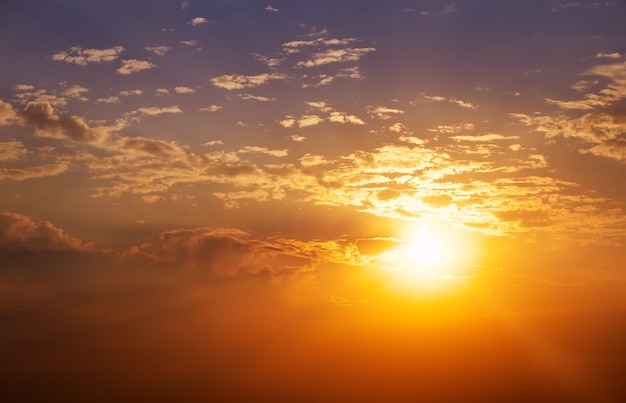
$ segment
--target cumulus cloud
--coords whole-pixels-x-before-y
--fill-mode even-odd
[[[54,110],[49,103],[36,103],[32,102],[27,104],[25,108],[19,115],[26,126],[34,127],[38,135],[44,137],[51,137],[63,139],[69,139],[81,143],[96,143],[101,141],[106,137],[104,133],[98,131],[90,128],[81,118],[75,116],[62,118],[55,114]]]
[[[127,60],[122,60],[122,66],[116,70],[118,74],[124,75],[128,75],[153,68],[157,66],[148,61],[144,61],[133,59],[129,59]]]
[[[63,231],[47,221],[36,221],[30,217],[11,212],[0,212],[0,247],[11,250],[27,250],[32,251],[51,250],[82,249],[86,247],[79,239],[70,236]]]
[[[79,46],[74,46],[65,51],[58,52],[52,55],[52,60],[59,61],[63,61],[69,63],[73,63],[81,66],[85,66],[91,63],[105,63],[115,61],[126,50],[121,46],[115,46],[111,48],[103,49],[84,49]]]
[[[12,105],[0,100],[0,126],[7,125],[11,124],[13,121],[15,117],[15,112],[12,106]]]
[[[265,11],[272,13],[276,13],[279,12],[279,9],[271,5],[268,5],[265,7]]]
[[[283,74],[273,73],[266,73],[262,74],[248,76],[236,74],[218,76],[211,79],[211,82],[217,87],[229,90],[235,90],[256,87],[272,80],[283,80],[286,78]]]

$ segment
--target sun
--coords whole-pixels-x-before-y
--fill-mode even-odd
[[[437,263],[441,262],[443,252],[444,253],[442,241],[437,238],[430,228],[426,226],[421,226],[414,238],[408,243],[407,254],[415,265],[421,268],[425,269],[430,267],[434,267]]]
[[[400,236],[396,241],[396,246],[379,254],[374,261],[375,265],[389,274],[394,287],[405,291],[426,294],[438,293],[455,289],[457,284],[464,283],[475,260],[475,246],[471,234],[437,223],[424,222],[407,225],[399,231]]]

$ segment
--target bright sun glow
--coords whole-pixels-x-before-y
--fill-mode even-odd
[[[437,239],[430,229],[424,226],[420,228],[415,238],[410,243],[408,247],[408,254],[415,264],[421,268],[431,267],[440,261],[443,253],[441,241]]]
[[[475,257],[475,247],[471,234],[464,233],[447,228],[442,225],[427,223],[420,223],[412,226],[408,226],[401,232],[402,236],[398,241],[398,246],[379,254],[374,261],[378,267],[389,272],[393,279],[395,286],[406,290],[411,289],[420,293],[438,293],[457,288],[456,285],[463,283],[471,268]]]

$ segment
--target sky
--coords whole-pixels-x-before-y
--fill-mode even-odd
[[[225,0],[217,1],[26,0],[1,2],[0,20],[0,340],[6,364],[0,365],[6,397],[23,402],[58,396],[68,401],[260,401],[414,401],[419,398],[443,401],[624,401],[626,392],[618,377],[626,368],[616,357],[625,357],[626,310],[626,3],[620,0],[294,1]]]

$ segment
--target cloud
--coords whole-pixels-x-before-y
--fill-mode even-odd
[[[118,149],[124,151],[137,153],[159,157],[173,157],[181,154],[182,150],[175,143],[171,142],[169,143],[161,140],[157,140],[141,137],[135,137],[131,138],[121,138],[118,142]]]
[[[310,47],[329,46],[346,46],[357,41],[355,38],[346,38],[342,39],[332,38],[316,38],[318,39],[307,41],[293,41],[287,42],[282,44],[282,52],[289,54],[294,54],[299,53],[306,49]]]
[[[0,167],[0,180],[10,180],[19,181],[38,178],[41,178],[59,175],[67,171],[69,167],[69,162],[65,161],[37,166],[18,168],[10,168]]]
[[[314,53],[308,60],[298,62],[295,67],[308,68],[334,63],[343,63],[351,61],[353,62],[361,59],[366,54],[376,51],[375,48],[370,47],[368,48],[356,48],[334,49]]]
[[[525,125],[534,127],[536,131],[544,133],[546,139],[554,139],[559,137],[580,139],[584,142],[594,144],[580,149],[581,153],[605,157],[624,162],[623,151],[623,136],[626,131],[626,117],[622,104],[626,96],[626,61],[619,61],[593,66],[585,71],[584,75],[604,78],[605,83],[603,88],[599,88],[594,92],[584,93],[584,99],[568,101],[563,101],[546,98],[546,102],[553,105],[566,112],[555,116],[546,115],[532,116],[521,114],[510,115],[519,120]],[[585,80],[584,84],[580,82],[574,84],[582,90],[590,90],[597,82],[591,83]]]
[[[458,106],[469,109],[477,109],[477,106],[470,102],[461,100],[457,98],[449,98],[442,96],[437,96],[439,95],[431,96],[423,93],[419,95],[424,99],[433,102],[446,102],[458,105]]]
[[[230,90],[235,90],[247,88],[252,88],[266,83],[272,80],[283,80],[286,78],[284,75],[276,73],[266,73],[262,74],[248,76],[236,74],[218,76],[210,79],[214,86]]]
[[[586,149],[581,149],[580,152],[584,154],[591,154],[597,156],[609,158],[619,161],[626,164],[626,138],[616,138],[607,140],[596,146]]]
[[[24,84],[18,84],[13,86],[13,88],[17,91],[31,91],[35,89],[36,88],[32,85]]]
[[[148,61],[144,61],[133,59],[129,59],[127,60],[122,60],[122,66],[116,70],[118,74],[124,75],[128,75],[153,68],[157,66]]]
[[[297,122],[298,123],[298,127],[302,128],[307,127],[318,125],[324,121],[325,120],[317,115],[305,115],[300,118]]]
[[[17,160],[27,155],[27,150],[22,142],[14,139],[11,139],[7,141],[0,142],[0,161],[4,162]]]
[[[609,53],[604,52],[600,52],[595,56],[598,58],[614,59],[618,59],[622,58],[622,55],[621,54],[617,52]]]
[[[197,109],[200,111],[210,112],[214,112],[218,111],[222,109],[222,106],[213,104],[214,105],[209,105],[208,107],[204,107]]]
[[[189,0],[185,0],[183,1],[182,1],[180,6],[181,10],[187,10],[189,6]]]
[[[51,223],[47,221],[36,221],[30,217],[11,212],[0,212],[0,248],[12,250],[25,250],[30,251],[53,250],[82,249],[86,247],[79,239],[69,236],[62,230],[56,227]]]
[[[329,118],[328,118],[330,122],[339,123],[346,123],[358,125],[365,125],[365,122],[361,119],[353,115],[351,115],[341,112],[336,111],[332,111],[330,114]]]
[[[144,48],[158,56],[163,56],[171,50],[171,46],[160,45],[157,45],[153,46],[148,46]]]
[[[85,66],[91,63],[106,63],[114,61],[126,50],[121,46],[116,46],[106,49],[83,49],[79,46],[74,46],[65,51],[58,52],[52,55],[52,60],[59,61],[63,61],[69,63],[73,63],[81,66]]]
[[[404,113],[404,111],[398,109],[381,106],[368,106],[367,109],[369,115],[373,117],[383,120],[387,120],[395,117]]]
[[[302,142],[306,140],[306,138],[305,136],[297,135],[292,135],[288,137],[295,142]]]
[[[249,146],[245,146],[238,151],[241,153],[248,153],[263,154],[272,156],[277,157],[284,157],[288,156],[288,149],[275,150],[271,150],[265,147]]]
[[[139,89],[136,89],[132,90],[123,90],[119,92],[119,95],[122,96],[128,96],[141,95],[143,94],[143,90]]]
[[[34,127],[38,135],[44,137],[50,137],[62,139],[69,139],[79,143],[97,143],[102,141],[106,137],[104,133],[92,129],[80,118],[75,116],[62,118],[58,117],[49,103],[38,103],[30,102],[19,115],[23,120],[26,126]]]
[[[206,24],[209,22],[203,17],[196,17],[191,20],[190,23],[192,26],[196,26],[204,24]]]
[[[296,122],[296,120],[294,117],[290,116],[286,116],[285,118],[279,121],[279,124],[285,128],[290,128],[294,126]]]
[[[457,141],[480,142],[489,142],[503,140],[514,140],[519,139],[519,136],[505,136],[500,134],[488,133],[490,134],[476,135],[462,135],[452,136],[451,138]]]
[[[83,102],[88,100],[88,98],[84,97],[83,94],[88,91],[88,89],[84,87],[77,85],[73,85],[71,86],[66,88],[62,91],[62,95],[68,98],[79,99],[77,100],[83,101]]]
[[[181,44],[191,47],[194,47],[198,45],[200,43],[196,40],[183,40],[185,41],[181,41]]]
[[[96,102],[99,103],[111,104],[120,102],[120,100],[118,97],[114,96],[110,96],[110,97],[96,99]]]
[[[272,6],[272,5],[268,5],[265,7],[265,11],[272,13],[276,13],[280,11],[279,9]]]
[[[448,134],[457,133],[461,131],[468,130],[474,130],[475,126],[473,123],[459,123],[461,124],[447,125],[438,125],[438,127],[426,129],[430,132],[441,134]]]
[[[245,100],[252,100],[262,102],[266,102],[273,101],[276,99],[263,96],[257,96],[250,94],[245,93],[247,94],[239,94],[238,98]]]
[[[186,94],[195,93],[196,91],[196,90],[190,87],[180,86],[179,87],[175,87],[175,92],[179,94]]]
[[[15,112],[12,106],[12,105],[0,100],[0,126],[12,124],[14,120],[15,116]]]
[[[141,114],[153,116],[170,113],[182,113],[182,111],[178,105],[175,105],[167,107],[141,107],[136,111]]]

